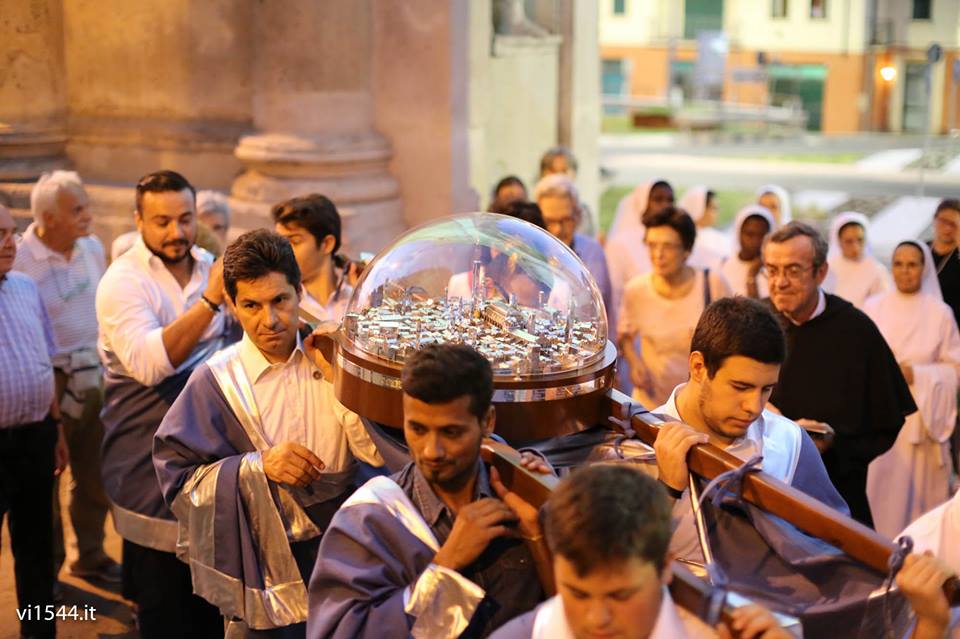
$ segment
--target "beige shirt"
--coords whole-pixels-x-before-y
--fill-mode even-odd
[[[347,469],[354,457],[375,466],[381,466],[384,462],[357,415],[342,405],[335,396],[333,386],[323,378],[320,371],[305,353],[299,335],[296,347],[286,362],[271,364],[245,333],[239,347],[240,360],[251,384],[260,420],[261,436],[272,446],[285,442],[295,442],[307,447],[325,463],[325,472],[335,472]]]

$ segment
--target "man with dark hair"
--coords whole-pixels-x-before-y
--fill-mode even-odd
[[[404,434],[413,461],[392,477],[372,478],[342,505],[324,536],[311,582],[308,638],[335,638],[478,637],[485,636],[508,620],[534,607],[544,597],[534,565],[546,570],[546,555],[535,511],[520,518],[515,510],[518,498],[503,487],[494,470],[488,470],[479,457],[481,441],[495,430],[492,372],[489,362],[468,345],[428,345],[407,361],[402,374]],[[542,463],[525,454],[524,465],[540,472],[548,472]]]
[[[337,253],[341,245],[341,218],[333,202],[321,194],[310,194],[290,199],[274,206],[271,212],[275,225],[275,231],[289,240],[293,248],[303,279],[300,308],[316,320],[340,322],[353,291],[349,281],[349,262]]]
[[[138,626],[143,637],[172,636],[216,636],[224,631],[218,610],[192,594],[189,568],[176,558],[177,522],[162,498],[150,458],[151,444],[158,425],[196,367],[222,346],[228,324],[220,308],[223,300],[222,266],[211,254],[195,245],[197,229],[194,189],[184,177],[169,170],[146,175],[137,183],[135,220],[140,234],[132,248],[111,263],[99,283],[95,303],[99,330],[98,347],[104,371],[102,474],[105,491],[111,500],[115,525],[123,540],[123,596],[138,603]]]
[[[906,416],[915,411],[916,407],[896,359],[876,326],[868,317],[845,300],[823,292],[821,286],[827,274],[827,243],[814,228],[799,222],[791,222],[770,235],[764,247],[763,271],[769,283],[769,305],[778,312],[786,333],[787,355],[769,401],[785,416],[814,433],[836,433],[831,445],[828,438],[819,439],[818,444],[831,479],[847,503],[854,518],[868,525],[873,523],[866,496],[867,465],[893,445]]]
[[[944,302],[952,308],[956,322],[960,323],[960,199],[944,199],[938,204],[933,221],[933,238],[929,244],[934,261]]]
[[[687,452],[694,445],[709,442],[745,461],[756,455],[763,455],[762,467],[764,471],[844,513],[849,511],[828,477],[815,445],[807,434],[791,420],[764,409],[776,384],[785,355],[784,334],[776,318],[761,302],[746,297],[718,299],[705,310],[694,332],[689,359],[690,380],[675,389],[667,402],[653,411],[670,422],[662,426],[655,444],[658,476],[675,502],[674,517],[677,522],[670,551],[679,558],[702,560],[690,499],[682,498],[688,488]]]
[[[671,534],[671,508],[662,485],[631,466],[598,464],[579,469],[561,483],[541,511],[542,528],[552,555],[557,595],[494,633],[494,639],[534,639],[615,637],[625,639],[683,639],[689,636],[704,636],[705,626],[691,615],[680,613],[666,588],[671,579],[669,545]],[[750,605],[735,610],[733,622],[738,629],[750,631],[737,636],[769,639],[792,636],[781,629],[773,615],[760,606]]]
[[[220,351],[196,369],[161,424],[154,440],[153,461],[165,500],[178,518],[181,556],[191,567],[195,592],[217,606],[230,622],[228,634],[235,637],[248,631],[287,628],[278,637],[304,636],[306,616],[306,590],[321,535],[353,484],[356,457],[379,467],[383,462],[358,417],[338,403],[331,384],[322,377],[312,339],[300,339],[298,315],[300,272],[290,243],[273,231],[259,230],[246,233],[228,247],[223,257],[224,281],[230,304],[245,331],[241,342]]]
[[[491,200],[487,209],[490,212],[504,214],[507,206],[514,202],[521,202],[527,200],[527,190],[522,180],[514,175],[508,175],[498,181],[493,190],[491,196]]]
[[[546,226],[541,209],[536,203],[532,202],[518,200],[507,204],[501,212],[504,215],[524,220],[542,229],[546,230]]]

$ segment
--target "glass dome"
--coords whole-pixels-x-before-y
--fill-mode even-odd
[[[411,229],[378,255],[364,271],[342,321],[345,338],[359,350],[378,359],[400,364],[421,346],[431,343],[465,343],[475,347],[491,361],[496,377],[524,378],[574,371],[602,359],[607,340],[606,314],[599,288],[583,263],[571,249],[542,229],[516,218],[486,212],[447,217]]]

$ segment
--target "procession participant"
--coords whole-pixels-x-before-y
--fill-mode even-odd
[[[537,570],[548,570],[547,557],[535,511],[520,518],[511,505],[518,499],[498,482],[496,472],[485,467],[479,456],[482,438],[495,430],[491,363],[468,345],[435,344],[423,348],[406,361],[402,374],[404,434],[413,461],[393,476],[373,478],[351,496],[337,512],[323,537],[309,589],[310,610],[306,635],[311,638],[405,638],[411,635],[444,638],[485,636],[510,619],[533,608],[544,598]],[[526,455],[524,465],[539,472],[548,472],[543,464]]]
[[[303,279],[300,305],[302,309],[320,321],[340,322],[353,291],[350,281],[350,266],[348,261],[337,253],[341,245],[341,219],[334,203],[324,196],[316,193],[290,199],[273,207],[271,212],[276,232],[288,239],[293,247]]]
[[[666,403],[651,412],[676,421],[661,425],[655,444],[658,477],[675,501],[673,515],[676,523],[670,549],[674,557],[703,561],[690,500],[685,495],[688,490],[687,453],[693,445],[708,442],[745,461],[757,455],[762,455],[762,470],[846,515],[849,511],[828,476],[816,447],[805,431],[789,419],[765,409],[772,390],[776,386],[786,349],[783,331],[773,313],[759,302],[748,298],[737,297],[718,300],[703,313],[691,342],[689,358],[689,382],[677,386]]]
[[[636,276],[651,271],[650,257],[644,244],[644,219],[674,205],[674,193],[669,183],[663,180],[656,180],[640,185],[621,200],[617,207],[616,215],[606,239],[605,250],[611,285],[611,302],[614,309],[619,309],[622,303],[622,292],[627,283]]]
[[[719,269],[722,262],[728,255],[730,249],[727,234],[715,228],[718,207],[716,193],[705,186],[699,185],[688,189],[677,203],[677,207],[687,213],[695,223],[697,228],[696,240],[690,258],[690,263],[693,267]]]
[[[377,467],[384,463],[357,415],[342,406],[312,358],[318,356],[310,338],[304,341],[298,331],[300,272],[290,243],[274,232],[260,229],[246,233],[228,247],[223,259],[224,283],[231,306],[244,329],[242,341],[220,351],[197,368],[164,419],[154,439],[153,461],[165,500],[179,520],[180,555],[191,567],[195,592],[219,608],[230,622],[228,636],[241,636],[251,629],[288,628],[275,636],[304,636],[307,604],[306,590],[323,530],[352,487],[358,458]]]
[[[831,223],[830,242],[828,253],[829,274],[824,289],[848,301],[859,309],[863,310],[866,299],[893,289],[890,274],[885,267],[873,257],[867,241],[869,222],[865,215],[854,212],[845,212],[836,216]]]
[[[644,241],[653,265],[652,272],[635,277],[624,289],[622,305],[618,313],[618,340],[623,357],[629,368],[634,398],[646,406],[654,406],[664,402],[676,385],[687,379],[690,340],[701,314],[711,301],[731,294],[730,289],[720,272],[694,268],[686,264],[695,241],[696,229],[690,217],[678,209],[671,207],[647,216]]]
[[[892,446],[907,415],[917,410],[896,359],[874,323],[850,303],[822,291],[821,286],[828,271],[826,242],[814,228],[799,222],[793,222],[771,233],[765,244],[763,270],[769,282],[770,298],[768,302],[779,314],[787,336],[787,356],[781,368],[779,381],[769,400],[783,414],[803,427],[817,431],[836,431],[832,444],[823,443],[823,460],[832,481],[849,506],[854,519],[872,525],[866,494],[866,476],[869,463]]]
[[[487,211],[494,213],[504,214],[507,206],[515,202],[522,202],[527,200],[527,190],[522,180],[514,175],[510,175],[501,179],[495,186],[492,192],[490,201]]]
[[[894,251],[892,266],[896,289],[868,299],[863,310],[875,323],[896,357],[919,410],[908,416],[893,447],[874,461],[868,470],[867,493],[877,531],[891,538],[920,515],[946,500],[950,493],[950,442],[957,416],[958,373],[960,369],[960,336],[950,308],[942,301],[933,259],[927,246],[921,242],[907,241],[899,244]]]
[[[792,208],[789,194],[783,187],[773,184],[768,184],[760,187],[755,194],[757,198],[756,203],[770,211],[773,216],[776,223],[776,229],[786,225],[792,221]]]
[[[948,637],[952,639],[960,639],[960,608],[950,609],[942,588],[943,579],[930,579],[937,576],[931,572],[936,566],[928,556],[932,555],[941,563],[945,573],[960,574],[960,546],[956,540],[960,538],[960,491],[952,498],[921,516],[902,531],[901,536],[909,536],[913,541],[913,555],[906,558],[904,567],[898,575],[897,584],[911,604],[918,617],[916,638],[922,637],[919,631],[923,625],[931,626],[931,633],[927,637]],[[931,583],[911,577],[922,577],[926,574]],[[951,632],[944,636],[944,623]],[[923,616],[928,619],[922,624]],[[941,634],[934,633],[938,628]]]
[[[30,276],[36,284],[52,322],[57,348],[53,361],[57,392],[71,463],[68,510],[77,545],[77,556],[68,567],[70,575],[116,583],[120,581],[120,566],[104,551],[104,525],[109,505],[102,485],[100,453],[104,429],[99,417],[102,404],[102,377],[96,348],[98,332],[95,305],[96,287],[105,269],[104,247],[92,231],[93,217],[89,208],[89,198],[80,176],[76,172],[59,170],[41,175],[31,193],[31,209],[35,220],[27,228],[21,240],[14,269]],[[54,489],[54,574],[58,574],[65,558],[64,533],[61,520],[59,490]]]
[[[604,250],[596,240],[575,231],[582,216],[582,207],[576,187],[570,178],[563,174],[555,173],[543,177],[534,188],[534,199],[540,208],[546,228],[553,235],[576,253],[593,277],[600,291],[606,308],[611,309],[611,285]]]
[[[738,212],[733,225],[732,234],[733,252],[723,262],[721,271],[730,285],[734,294],[754,298],[764,298],[770,295],[765,277],[761,274],[763,241],[776,225],[771,213],[761,205],[747,205]]]
[[[56,619],[45,614],[54,604],[53,492],[56,478],[67,466],[68,454],[55,391],[52,358],[57,352],[53,329],[35,283],[27,275],[11,270],[16,258],[15,223],[9,210],[0,203],[0,364],[0,527],[7,518],[10,548],[14,559],[13,568],[17,607],[26,614],[19,619],[21,637],[55,637]]]
[[[960,199],[945,199],[938,204],[933,221],[933,239],[928,243],[934,259],[939,282],[944,301],[952,308],[956,322],[960,323]]]
[[[552,555],[552,562],[558,594],[496,631],[492,639],[591,639],[595,637],[616,637],[626,639],[680,639],[711,635],[710,628],[674,604],[667,586],[671,580],[671,555],[667,552],[672,528],[670,505],[662,487],[655,480],[629,466],[597,464],[580,468],[562,482],[542,510],[543,531]],[[735,609],[731,625],[742,639],[770,639],[791,637],[768,611],[760,606],[751,605]]]
[[[111,500],[115,526],[123,541],[123,595],[138,605],[138,628],[144,638],[178,636],[210,637],[223,635],[222,619],[217,609],[192,593],[190,569],[176,558],[177,522],[163,499],[151,461],[152,441],[157,428],[194,369],[222,346],[224,333],[222,265],[194,244],[197,230],[194,189],[184,177],[172,171],[160,171],[143,176],[137,184],[135,218],[140,235],[132,248],[110,264],[97,289],[96,306],[99,329],[99,350],[104,369],[104,406],[101,416],[105,429],[102,457],[104,489]]]
[[[199,223],[205,226],[217,239],[224,250],[228,244],[227,239],[230,226],[231,216],[229,201],[225,195],[217,191],[209,190],[199,190],[196,196],[197,215]]]

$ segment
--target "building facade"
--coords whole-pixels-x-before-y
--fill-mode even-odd
[[[873,131],[945,133],[960,126],[958,91],[960,84],[960,3],[955,0],[601,0],[599,20],[604,92],[646,98],[659,98],[669,105],[704,97],[740,104],[802,107],[807,117],[807,128],[828,134]],[[723,64],[722,79],[714,85],[702,81],[705,49]],[[937,61],[928,63],[928,48],[937,43],[942,53]],[[723,34],[711,42],[710,34]]]

